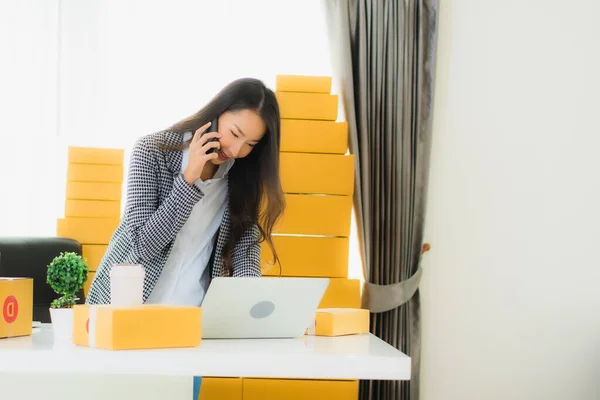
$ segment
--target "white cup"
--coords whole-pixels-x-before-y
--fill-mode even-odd
[[[118,306],[137,306],[143,304],[143,292],[145,271],[143,265],[127,265],[114,265],[111,269],[110,273],[111,289],[111,304]]]

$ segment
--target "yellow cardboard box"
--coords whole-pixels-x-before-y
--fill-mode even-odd
[[[84,284],[84,289],[83,287],[84,292],[84,296],[88,297],[87,296],[92,283],[95,275],[95,271],[92,271],[88,272],[88,278],[86,282]]]
[[[369,311],[365,309],[345,308],[329,308],[327,309],[320,309],[316,312],[314,325],[308,329],[308,334],[318,336],[339,336],[366,333],[368,333],[370,324],[369,315]]]
[[[317,93],[304,93],[276,92],[276,97],[280,107],[281,118],[290,119],[325,120],[334,121],[337,119],[338,111],[338,96],[334,95]]]
[[[83,182],[78,182],[68,181],[66,187],[66,199],[83,200],[99,200],[120,201],[122,197],[122,184],[116,183]]]
[[[95,164],[101,164],[118,165],[123,164],[124,158],[124,150],[122,149],[96,148],[76,147],[68,147],[68,163]]]
[[[96,271],[107,249],[108,245],[82,245],[82,256],[86,258],[89,271]]]
[[[0,338],[31,335],[32,331],[33,309],[33,279],[29,278],[0,278]]]
[[[242,378],[223,378],[203,377],[201,382],[198,400],[242,400]]]
[[[334,277],[341,278],[348,276],[349,238],[319,237],[285,236],[272,236],[273,240],[281,262],[281,275],[288,277]],[[268,276],[279,276],[279,265],[272,265],[273,258],[271,250],[267,243],[263,241],[261,255],[263,275]]]
[[[340,154],[345,154],[348,147],[348,122],[323,121],[291,119],[281,119],[281,152],[288,152],[321,153]]]
[[[153,349],[158,348],[193,347],[199,346],[201,339],[201,308],[197,307],[170,306],[160,305],[145,305],[134,307],[118,307],[107,305],[92,306],[86,305],[75,305],[74,310],[73,342],[78,345],[114,350]]]
[[[70,238],[78,241],[83,244],[108,244],[120,221],[118,218],[72,218],[57,219],[57,236],[61,237]]]
[[[113,183],[122,183],[124,172],[123,165],[107,165],[85,164],[78,164],[72,163],[67,166],[67,180],[70,181],[104,182]]]
[[[121,207],[121,201],[106,201],[84,200],[75,200],[67,199],[65,202],[65,217],[120,217]]]
[[[322,93],[330,93],[332,85],[332,77],[324,76],[286,75],[276,75],[276,91],[281,92],[299,92]]]
[[[243,399],[248,400],[354,400],[358,399],[358,392],[359,388],[358,381],[354,380],[306,380],[284,379],[257,379],[243,378]]]
[[[352,195],[354,190],[354,155],[348,155],[311,154],[305,153],[289,153],[281,152],[280,157],[281,183],[284,192],[289,193],[318,194],[343,195]]]
[[[299,194],[285,194],[286,208],[281,219],[274,228],[274,233],[298,235],[315,235],[326,236],[349,237],[351,224],[352,206],[352,196],[307,195]]]
[[[329,286],[326,290],[321,302],[318,308],[361,308],[361,295],[360,280],[356,279],[347,279],[335,278],[330,280]]]

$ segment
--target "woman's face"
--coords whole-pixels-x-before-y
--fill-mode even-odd
[[[264,135],[266,130],[266,125],[260,116],[254,110],[238,110],[223,113],[218,120],[218,131],[221,136],[219,140],[221,145],[217,159],[211,160],[214,164],[218,165],[232,158],[244,158],[249,154]]]

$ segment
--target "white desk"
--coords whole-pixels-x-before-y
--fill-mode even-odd
[[[192,376],[285,378],[308,379],[349,379],[410,380],[411,359],[391,346],[370,334],[332,338],[307,336],[294,339],[203,340],[197,348],[123,351],[114,351],[84,347],[67,344],[59,345],[54,343],[50,325],[43,325],[38,331],[27,337],[0,339],[0,374],[73,374],[104,375],[108,374],[145,376],[184,377],[191,380]]]

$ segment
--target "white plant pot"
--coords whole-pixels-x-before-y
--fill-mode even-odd
[[[50,312],[53,334],[55,341],[66,342],[72,342],[73,334],[73,320],[74,320],[72,308],[59,308],[61,309],[50,308]]]

